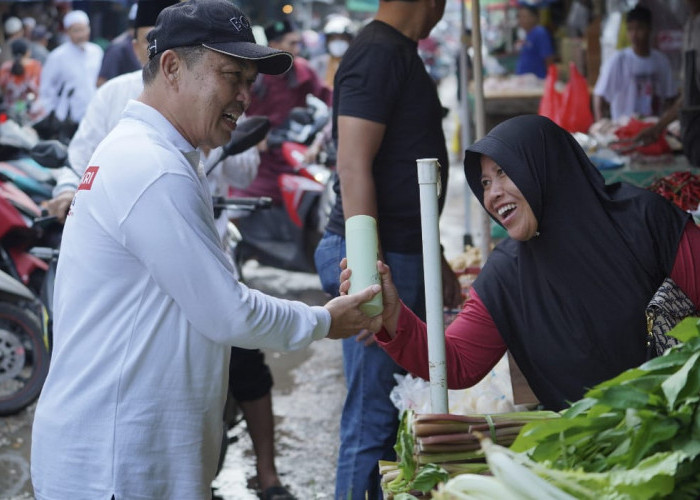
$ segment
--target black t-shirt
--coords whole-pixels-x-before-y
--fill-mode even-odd
[[[362,118],[386,125],[385,134],[373,164],[373,172],[376,188],[379,235],[383,250],[404,253],[422,253],[419,192],[416,160],[422,158],[436,158],[440,161],[443,192],[440,202],[442,208],[447,184],[448,160],[444,134],[442,128],[442,110],[436,87],[417,52],[417,43],[383,22],[373,21],[361,31],[344,56],[335,77],[333,103],[334,136],[337,132],[337,117],[341,115]],[[344,221],[339,182],[336,177],[334,188],[338,196],[326,230],[344,235]]]

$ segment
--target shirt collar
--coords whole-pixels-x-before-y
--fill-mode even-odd
[[[183,153],[188,162],[196,171],[200,162],[200,152],[191,145],[163,115],[156,109],[140,101],[131,99],[127,104],[122,116],[142,121],[159,131],[170,142],[179,150]]]

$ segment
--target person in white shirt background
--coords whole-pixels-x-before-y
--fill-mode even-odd
[[[73,121],[79,121],[85,113],[87,107],[96,90],[97,79],[103,56],[103,51],[98,45],[89,41],[90,35],[90,23],[88,15],[84,12],[79,10],[74,10],[66,14],[63,19],[63,25],[69,39],[50,52],[43,67],[40,82],[39,97],[43,110],[47,114],[53,111],[59,120],[64,120],[69,114]]]
[[[614,121],[631,116],[644,117],[661,115],[673,102],[678,93],[678,85],[671,69],[670,63],[666,55],[651,47],[652,12],[644,6],[637,6],[626,14],[626,27],[631,46],[618,51],[603,65],[594,89],[594,114],[596,121],[608,116]]]
[[[119,123],[97,147],[72,203],[65,226],[56,280],[54,345],[51,366],[37,406],[32,430],[31,475],[37,500],[133,498],[203,499],[211,496],[210,485],[217,467],[230,346],[287,350],[305,348],[312,340],[346,338],[362,329],[379,330],[381,317],[367,318],[358,307],[379,292],[378,286],[332,300],[322,307],[273,298],[237,282],[216,231],[210,195],[196,147],[217,148],[227,142],[238,118],[249,104],[251,86],[258,72],[279,74],[291,67],[292,55],[256,44],[247,17],[227,0],[188,0],[162,10],[149,37],[149,61],[144,69],[144,90],[138,100],[130,100]]]
[[[290,500],[294,498],[281,483],[275,463],[274,432],[274,418],[272,410],[272,377],[269,368],[265,363],[264,354],[256,349],[240,349],[232,346],[229,382],[232,393],[243,412],[256,454],[257,479],[260,490],[268,493],[275,492],[280,500]],[[143,90],[142,69],[139,70],[110,79],[97,90],[68,148],[69,162],[74,170],[66,167],[60,172],[53,199],[45,203],[50,215],[56,216],[63,223],[80,181],[75,172],[83,175],[97,146],[117,124],[129,100],[138,98]],[[260,160],[257,148],[253,147],[239,154],[225,158],[210,171],[211,167],[221,155],[222,147],[203,150],[203,166],[212,196],[226,196],[229,186],[245,189],[255,178]],[[134,51],[143,66],[148,60],[148,43],[146,36],[154,27],[157,15],[164,8],[177,2],[177,0],[141,0],[137,5],[134,21]],[[216,221],[219,238],[224,238],[229,217],[228,211],[223,211]]]

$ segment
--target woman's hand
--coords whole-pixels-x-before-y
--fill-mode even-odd
[[[381,316],[384,327],[392,338],[395,336],[401,307],[400,299],[396,288],[392,280],[389,266],[378,260],[377,268],[380,275],[383,300],[383,312]],[[341,282],[339,291],[341,295],[346,295],[349,291],[351,279],[351,270],[347,268],[347,259],[343,259],[340,264],[342,271],[340,277]],[[377,332],[366,331],[358,333],[357,341],[370,345],[375,342],[374,335]]]

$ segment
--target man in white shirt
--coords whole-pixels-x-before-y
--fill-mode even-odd
[[[659,136],[673,120],[680,118],[683,151],[691,166],[700,167],[700,0],[686,0],[686,5],[688,9],[688,17],[684,26],[683,41],[683,61],[681,73],[683,84],[680,94],[674,103],[659,119],[653,126],[641,131],[635,139],[645,144],[657,140]]]
[[[608,116],[605,108],[609,106],[609,116],[614,120],[635,115],[639,117],[658,116],[671,104],[678,93],[678,87],[668,59],[663,53],[651,48],[651,11],[644,6],[637,6],[628,12],[626,16],[627,31],[631,46],[617,52],[604,64],[594,89],[594,114],[596,121]]]
[[[42,69],[39,93],[43,109],[47,113],[54,111],[58,119],[64,120],[69,113],[73,121],[78,122],[83,116],[88,104],[95,93],[98,73],[102,62],[103,52],[99,46],[89,41],[90,35],[90,28],[89,19],[86,13],[79,10],[68,12],[64,17],[63,24],[69,39],[50,52]]]
[[[69,162],[74,170],[63,168],[58,177],[53,199],[44,204],[51,215],[55,215],[63,222],[78,186],[79,179],[74,171],[82,175],[88,167],[89,160],[98,145],[117,124],[129,100],[137,98],[143,90],[142,69],[118,76],[106,82],[98,89],[90,103],[77,131],[71,140],[68,149]],[[274,421],[271,392],[272,378],[263,353],[258,350],[241,349],[233,347],[229,381],[229,389],[242,410],[256,452],[257,480],[261,491],[284,491],[276,468],[274,441]],[[258,149],[254,147],[216,163],[222,152],[222,148],[203,151],[203,165],[212,195],[217,196],[228,196],[228,186],[243,189],[249,185],[257,174],[260,159]],[[148,61],[148,43],[146,36],[153,29],[158,13],[164,8],[173,4],[176,0],[142,0],[138,3],[134,23],[134,50],[142,66]],[[225,237],[230,213],[224,210],[215,222],[221,238]]]
[[[237,283],[216,231],[209,189],[199,161],[198,147],[216,148],[226,143],[250,100],[250,88],[258,72],[281,74],[291,66],[291,55],[255,43],[248,19],[229,0],[189,0],[163,10],[149,38],[149,62],[144,69],[144,90],[138,101],[130,101],[119,124],[96,149],[74,198],[66,222],[56,280],[54,348],[51,366],[35,414],[32,439],[32,480],[37,500],[90,499],[209,499],[221,441],[223,408],[230,346],[284,350],[303,348],[317,338],[348,338],[361,329],[379,330],[381,317],[366,318],[358,307],[380,291],[377,285],[355,295],[338,297],[320,308],[270,297]]]

